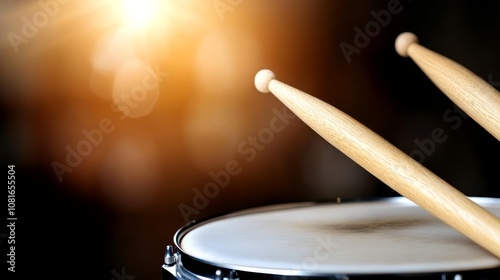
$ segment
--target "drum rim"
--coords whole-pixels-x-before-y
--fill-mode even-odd
[[[338,201],[334,200],[307,201],[277,204],[233,211],[222,214],[212,216],[198,220],[194,220],[177,230],[173,238],[174,245],[179,255],[179,262],[184,257],[214,268],[214,272],[218,269],[232,270],[251,273],[276,275],[291,276],[316,277],[327,277],[333,274],[317,273],[306,271],[287,269],[274,269],[250,266],[246,266],[223,264],[200,259],[189,254],[181,246],[181,241],[184,236],[192,230],[206,224],[228,218],[273,211],[292,209],[296,209],[306,207],[318,206],[328,204],[348,204],[368,202],[387,202],[399,204],[419,206],[405,197],[399,196],[395,197],[380,197],[361,198]],[[475,197],[469,197],[473,202],[484,205],[496,204],[500,206],[500,198],[490,197]],[[476,271],[498,270],[500,266],[495,267],[486,267]],[[421,273],[424,274],[435,274],[434,270]],[[420,274],[419,272],[410,272],[406,274]],[[337,275],[344,275],[344,273],[338,273]]]

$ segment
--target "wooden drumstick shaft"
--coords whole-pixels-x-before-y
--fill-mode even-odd
[[[402,56],[409,56],[440,90],[444,93],[458,106],[479,124],[498,140],[500,140],[500,95],[497,90],[482,79],[460,64],[418,44],[418,38],[412,33],[407,32],[399,35],[395,43],[397,52]]]
[[[275,79],[274,73],[269,70],[262,70],[255,76],[255,85],[260,92],[271,92],[293,112],[309,126],[332,145],[345,154],[373,175],[402,195],[414,202],[432,214],[471,239],[495,255],[500,259],[500,219],[475,203],[450,185],[384,139],[351,117],[334,107],[318,99]]]

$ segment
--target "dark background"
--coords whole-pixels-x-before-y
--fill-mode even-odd
[[[330,146],[296,118],[248,163],[237,149],[238,145],[268,126],[274,109],[282,110],[283,106],[273,96],[258,93],[253,86],[254,75],[261,68],[273,69],[280,80],[320,98],[346,112],[409,154],[419,149],[418,142],[429,138],[433,129],[440,128],[447,134],[447,141],[435,144],[433,152],[425,156],[424,165],[465,194],[471,196],[500,197],[498,172],[500,151],[497,140],[469,118],[459,118],[460,124],[444,118],[454,106],[431,82],[410,59],[398,56],[394,50],[394,40],[400,32],[411,31],[419,36],[421,44],[460,63],[498,88],[500,84],[500,19],[498,15],[500,4],[496,1],[401,1],[402,12],[392,15],[389,23],[348,63],[339,46],[343,42],[354,45],[355,27],[361,28],[374,19],[371,13],[386,9],[388,1],[242,1],[219,17],[212,1],[170,1],[168,10],[143,37],[134,37],[138,44],[137,55],[154,69],[158,66],[170,74],[160,85],[160,95],[152,111],[144,117],[119,119],[119,114],[110,109],[113,72],[100,72],[101,87],[97,95],[89,82],[94,70],[90,58],[101,37],[116,29],[119,23],[111,17],[117,10],[110,1],[70,1],[26,44],[20,45],[17,55],[13,50],[7,34],[21,30],[23,16],[30,17],[40,9],[36,1],[5,1],[1,3],[0,111],[2,122],[1,152],[2,164],[16,164],[17,225],[16,230],[16,274],[55,279],[159,279],[165,245],[171,244],[175,231],[185,223],[178,205],[193,205],[194,188],[201,190],[211,179],[208,173],[222,171],[229,160],[239,161],[242,170],[208,205],[189,218],[198,219],[224,212],[263,205],[295,201],[396,196],[397,194]],[[103,118],[111,119],[115,127],[88,156],[59,182],[51,164],[55,161],[64,163],[67,145],[74,147],[83,138],[81,131],[97,128]],[[2,271],[6,271],[6,239],[1,239]],[[117,44],[110,51],[121,53],[128,46]]]

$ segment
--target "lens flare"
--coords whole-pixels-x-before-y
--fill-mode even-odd
[[[137,30],[141,30],[147,28],[153,19],[159,6],[159,0],[123,0],[123,10],[124,12],[123,17],[123,21],[124,25],[133,29]]]

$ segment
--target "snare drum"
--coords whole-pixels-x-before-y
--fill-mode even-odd
[[[242,211],[199,222],[194,222],[178,230],[174,238],[175,254],[172,246],[168,246],[163,267],[163,279],[284,279],[455,279],[500,279],[500,260],[407,199],[399,197],[370,201],[331,203],[302,203],[265,207]],[[486,198],[471,198],[476,202],[500,217],[500,199]]]

